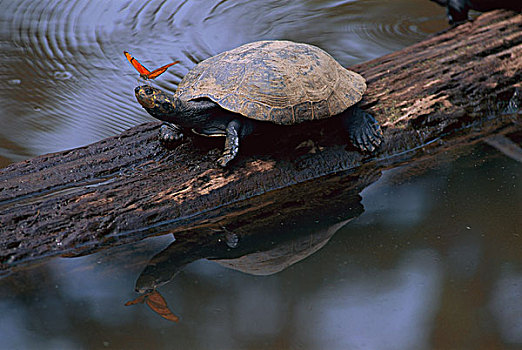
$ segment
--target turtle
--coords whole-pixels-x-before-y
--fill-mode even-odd
[[[147,85],[135,87],[135,94],[138,101],[150,115],[164,122],[159,131],[159,138],[162,143],[169,144],[181,142],[187,130],[199,135],[226,137],[224,150],[217,162],[219,166],[226,167],[238,154],[240,141],[264,124],[270,123],[286,127],[306,122],[339,116],[352,144],[363,153],[373,153],[383,141],[382,129],[372,115],[356,106],[366,90],[365,79],[359,74],[344,68],[329,54],[316,46],[284,40],[266,40],[249,43],[209,58],[199,63],[185,75],[174,94],[170,95],[158,88]]]
[[[512,10],[520,13],[522,10],[522,1],[518,0],[430,0],[442,6],[445,6],[447,10],[447,15],[449,23],[453,25],[457,25],[465,22],[469,19],[468,12],[472,10],[483,12],[490,11],[496,9],[503,9]]]

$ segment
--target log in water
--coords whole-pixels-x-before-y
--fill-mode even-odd
[[[162,149],[156,138],[159,122],[140,125],[121,134],[81,148],[45,155],[0,169],[0,262],[3,270],[25,262],[49,256],[84,254],[107,247],[139,240],[147,236],[170,232],[190,232],[200,227],[208,227],[219,222],[224,226],[246,208],[238,204],[249,199],[249,208],[264,207],[264,198],[275,199],[274,191],[339,172],[390,168],[409,160],[429,157],[433,153],[465,143],[475,142],[495,133],[508,134],[516,132],[521,124],[517,109],[521,98],[516,93],[522,82],[522,16],[505,11],[495,11],[481,16],[474,21],[452,29],[403,50],[350,68],[367,78],[368,90],[361,105],[379,120],[384,129],[385,143],[374,157],[363,156],[346,145],[345,135],[331,130],[327,124],[294,130],[281,129],[275,134],[254,136],[244,142],[238,159],[229,170],[220,169],[214,164],[223,146],[223,140],[192,138],[174,150]],[[311,188],[321,194],[321,181],[317,181]],[[515,113],[502,115],[506,111]]]

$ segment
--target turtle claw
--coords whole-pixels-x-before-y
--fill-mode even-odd
[[[159,140],[164,146],[169,147],[179,144],[183,139],[184,136],[180,127],[174,124],[167,123],[163,123],[160,128],[158,136]]]
[[[344,120],[344,124],[348,132],[352,144],[361,151],[367,153],[374,153],[378,148],[382,142],[383,138],[383,133],[377,121],[368,113],[356,107],[354,107],[352,111]]]
[[[220,167],[225,168],[226,168],[228,164],[231,160],[231,158],[224,155],[219,158],[218,159],[216,162]]]

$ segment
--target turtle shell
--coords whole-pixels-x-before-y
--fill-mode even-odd
[[[206,59],[193,68],[181,81],[175,94],[179,98],[186,101],[201,98],[208,98],[227,110],[240,114],[248,118],[285,125],[326,118],[340,113],[360,101],[366,89],[365,79],[360,75],[344,68],[327,53],[315,46],[287,41],[260,41],[247,44]]]

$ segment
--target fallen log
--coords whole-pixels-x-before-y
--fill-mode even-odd
[[[274,134],[252,137],[243,144],[239,158],[230,169],[220,169],[214,164],[223,146],[221,140],[193,138],[173,150],[163,149],[157,142],[158,123],[149,123],[132,128],[121,134],[81,148],[45,155],[0,169],[0,270],[6,270],[25,262],[57,255],[78,255],[168,232],[193,232],[202,227],[231,225],[242,213],[263,207],[264,193],[274,202],[278,190],[332,174],[370,167],[381,170],[462,144],[476,142],[490,135],[514,133],[521,126],[519,113],[522,63],[522,15],[506,11],[495,11],[480,16],[474,21],[436,35],[420,43],[383,57],[350,68],[367,78],[368,90],[361,107],[367,109],[383,124],[385,143],[374,157],[363,156],[346,145],[345,135],[327,130],[328,124],[318,124],[296,134]],[[311,187],[321,193],[321,180]],[[241,204],[248,199],[257,200],[246,207]]]

